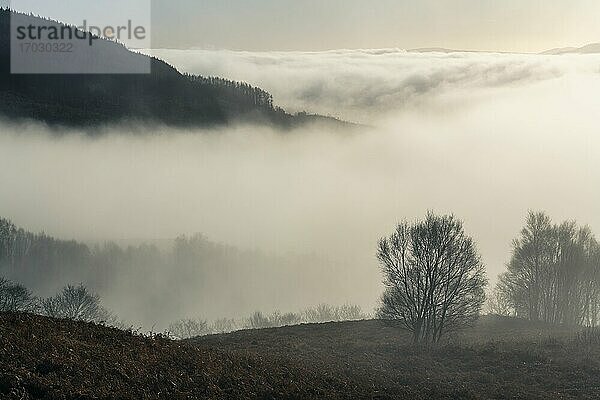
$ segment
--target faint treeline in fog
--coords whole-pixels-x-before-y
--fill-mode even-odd
[[[0,275],[20,283],[42,297],[53,295],[66,285],[83,284],[102,297],[108,307],[125,320],[132,323],[162,329],[171,321],[191,315],[205,315],[209,318],[235,317],[240,318],[258,309],[297,309],[318,302],[331,302],[331,289],[340,273],[339,268],[313,256],[270,256],[257,251],[244,251],[231,246],[213,243],[201,235],[176,238],[170,248],[163,250],[154,245],[145,244],[123,247],[113,243],[91,246],[79,242],[59,240],[42,233],[34,234],[17,227],[5,218],[0,223]]]
[[[169,325],[169,333],[180,339],[186,339],[204,335],[226,333],[242,329],[256,329],[273,328],[293,325],[362,320],[370,318],[370,315],[364,313],[360,306],[347,304],[340,306],[334,306],[326,304],[322,304],[315,307],[310,307],[298,312],[290,312],[284,313],[277,311],[267,314],[257,311],[246,318],[241,320],[229,319],[219,319],[211,323],[203,319],[194,319],[184,318]]]
[[[36,297],[29,289],[22,285],[4,278],[0,276],[0,312],[27,312],[55,318],[96,323],[116,327],[122,329],[129,326],[133,329],[133,325],[119,319],[119,317],[104,307],[100,296],[81,284],[77,286],[68,285],[52,296],[45,298]],[[243,319],[222,318],[209,322],[203,319],[184,318],[170,324],[167,331],[169,335],[179,339],[183,339],[212,334],[221,334],[243,329],[256,329],[271,328],[310,323],[319,323],[364,320],[371,317],[362,311],[360,306],[347,304],[340,306],[332,306],[325,303],[315,307],[310,307],[296,313],[292,312],[284,313],[277,311],[267,314],[257,311]]]

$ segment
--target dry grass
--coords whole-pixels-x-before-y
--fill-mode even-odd
[[[262,399],[337,398],[339,393],[350,396],[354,393],[361,395],[360,388],[352,388],[349,380],[321,376],[318,372],[293,365],[271,366],[258,357],[213,349],[199,349],[181,342],[172,341],[160,336],[142,337],[133,333],[91,324],[52,319],[33,315],[0,313],[0,399],[132,399],[160,398],[165,399],[235,399],[258,398]]]
[[[409,337],[396,328],[379,321],[369,321],[290,327],[257,331],[243,331],[227,335],[210,336],[193,340],[201,348],[222,348],[241,354],[258,355],[276,365],[287,360],[300,360],[327,375],[350,378],[361,386],[371,388],[371,396],[381,398],[440,399],[600,399],[600,346],[580,346],[574,329],[500,317],[486,317],[474,328],[465,332],[456,339],[431,348],[419,348],[410,344]]]
[[[136,399],[150,398],[181,399],[187,398],[234,399],[242,398],[279,399],[377,398],[383,399],[600,399],[600,349],[597,330],[579,334],[565,327],[552,327],[511,319],[487,318],[454,341],[430,348],[418,348],[409,344],[407,335],[395,328],[376,321],[321,324],[238,332],[177,342],[161,337],[151,338],[96,325],[57,320],[22,314],[0,314],[0,398],[17,399]]]

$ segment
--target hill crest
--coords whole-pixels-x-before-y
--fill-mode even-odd
[[[106,64],[117,63],[125,66],[149,62],[151,73],[147,74],[12,74],[10,57],[11,16],[17,15],[26,22],[46,24],[48,20],[0,8],[0,115],[13,120],[35,120],[54,126],[95,127],[128,121],[175,126],[206,127],[246,121],[273,125],[284,128],[293,128],[303,124],[321,121],[338,126],[351,126],[337,119],[302,113],[293,115],[274,105],[272,94],[255,86],[222,78],[197,76],[181,73],[172,66],[156,58],[130,51],[118,42],[101,39],[94,43],[94,59]]]
[[[575,340],[571,329],[561,326],[549,331],[548,326],[507,318],[488,317],[459,341],[429,348],[416,347],[402,340],[404,333],[379,321],[366,321],[295,326],[233,333],[202,338],[190,341],[172,341],[161,335],[144,335],[86,323],[52,319],[28,314],[0,313],[0,396],[9,399],[94,399],[98,398],[233,399],[352,399],[357,398],[398,399],[467,399],[510,398],[547,399],[598,398],[597,377],[600,372],[600,351],[596,341]]]

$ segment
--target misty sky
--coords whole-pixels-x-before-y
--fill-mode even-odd
[[[81,24],[83,17],[89,21],[106,21],[104,25],[127,19],[147,27],[150,8],[152,12],[151,36],[154,48],[186,48],[223,49],[257,51],[290,50],[314,51],[335,49],[394,48],[410,49],[428,47],[439,47],[455,49],[518,52],[539,52],[558,47],[580,46],[600,42],[600,3],[596,0],[454,0],[450,1],[432,0],[273,0],[125,0],[105,0],[92,2],[77,0],[11,0],[11,6],[21,11],[28,11],[75,24]],[[9,0],[0,0],[0,5],[7,5]]]
[[[340,296],[339,303],[356,301],[368,308],[378,299],[380,278],[373,252],[379,238],[392,231],[397,220],[421,218],[429,210],[457,215],[477,242],[492,280],[503,271],[510,256],[510,243],[518,234],[528,210],[546,210],[556,221],[575,219],[600,233],[599,199],[600,143],[597,128],[600,55],[551,56],[472,53],[447,54],[376,51],[343,51],[319,53],[297,53],[163,50],[157,54],[183,71],[241,79],[274,92],[277,103],[291,110],[302,109],[366,122],[368,126],[362,133],[336,132],[317,126],[304,128],[289,136],[265,127],[243,126],[218,129],[218,135],[160,127],[142,128],[150,136],[129,136],[130,126],[116,127],[114,133],[92,141],[72,134],[52,139],[41,126],[0,126],[7,134],[0,137],[0,173],[2,214],[32,231],[44,231],[63,238],[94,239],[170,238],[199,231],[214,241],[267,252],[313,254],[346,263],[347,279],[364,299]]]
[[[600,41],[600,3],[596,0],[461,0],[446,1],[434,0],[327,0],[183,0],[173,1],[153,0],[153,47],[187,48],[191,47],[248,50],[316,50],[350,48],[401,48],[438,47],[464,49],[528,52],[538,52],[556,47],[577,46]]]

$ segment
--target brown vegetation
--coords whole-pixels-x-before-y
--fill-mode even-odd
[[[173,341],[161,336],[149,337],[83,322],[60,320],[26,314],[0,313],[0,399],[141,399],[150,398],[173,399],[316,398],[336,398],[338,393],[354,393],[357,389],[345,387],[350,384],[349,379],[323,376],[318,372],[293,362],[283,365],[270,365],[259,357],[214,349],[198,348],[182,342]]]
[[[380,321],[367,321],[305,325],[282,328],[242,331],[225,335],[215,335],[188,341],[172,341],[160,336],[148,337],[87,323],[53,319],[25,314],[2,313],[0,317],[0,397],[12,399],[211,398],[309,399],[342,398],[420,399],[591,399],[600,397],[600,335],[592,330],[577,334],[570,328],[507,318],[487,317],[455,341],[426,348],[412,345],[410,335]]]

